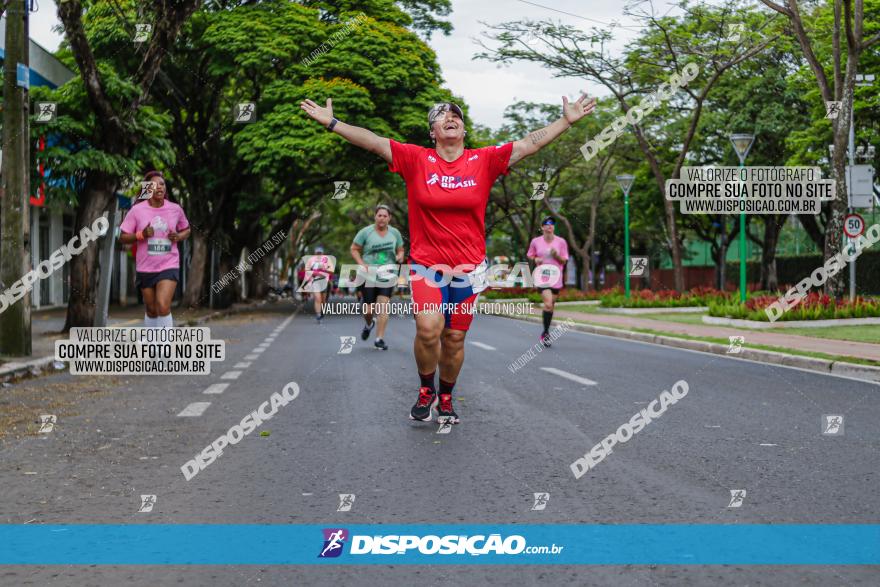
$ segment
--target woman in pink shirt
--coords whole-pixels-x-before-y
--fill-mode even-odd
[[[549,332],[555,305],[563,285],[563,272],[569,256],[568,248],[565,239],[555,235],[555,220],[548,216],[542,222],[542,236],[537,237],[531,241],[527,254],[528,259],[534,262],[540,269],[536,275],[536,285],[542,297],[543,303],[543,323],[544,329],[540,339],[545,347],[550,347]]]
[[[152,171],[145,174],[144,181],[151,182],[150,197],[132,206],[121,225],[120,241],[125,244],[136,243],[136,284],[141,290],[145,304],[145,327],[172,327],[171,304],[179,279],[180,258],[177,243],[187,238],[191,231],[182,207],[166,198],[165,179],[159,171]]]
[[[324,316],[325,303],[331,288],[333,274],[335,269],[333,259],[324,253],[323,247],[316,247],[315,254],[307,258],[304,263],[305,276],[302,282],[302,289],[314,295],[314,305],[316,316],[316,320],[320,323]]]

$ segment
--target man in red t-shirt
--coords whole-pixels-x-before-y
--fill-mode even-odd
[[[300,106],[312,118],[351,143],[378,155],[389,164],[389,170],[402,176],[407,186],[410,238],[411,287],[416,323],[414,350],[421,383],[417,400],[410,413],[410,419],[429,421],[436,406],[439,420],[458,424],[459,419],[452,406],[452,391],[464,360],[464,339],[473,317],[477,295],[486,287],[485,214],[491,187],[499,175],[508,173],[508,167],[539,151],[595,108],[595,100],[587,101],[585,95],[571,104],[564,96],[562,117],[546,127],[512,143],[475,149],[464,149],[465,132],[462,108],[452,103],[436,104],[428,113],[429,134],[434,144],[433,148],[401,143],[379,136],[368,130],[341,122],[333,116],[332,100],[328,98],[323,108],[308,98]],[[440,370],[438,394],[434,381],[438,364]]]

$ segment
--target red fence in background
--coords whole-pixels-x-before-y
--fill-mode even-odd
[[[631,277],[631,289],[650,289],[654,290],[669,289],[674,289],[674,269],[650,269],[650,279],[642,277]],[[685,288],[687,290],[697,287],[715,287],[715,268],[711,266],[707,267],[691,267],[683,267],[684,272]],[[607,289],[616,286],[623,288],[624,280],[622,273],[606,273],[605,282],[600,288]],[[738,288],[738,273],[727,276],[727,290],[733,290]]]

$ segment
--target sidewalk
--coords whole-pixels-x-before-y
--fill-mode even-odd
[[[12,367],[16,371],[26,371],[33,366],[39,369],[51,363],[54,356],[54,344],[56,340],[69,337],[60,333],[66,318],[66,307],[47,310],[32,311],[32,355],[28,357],[0,357],[0,371],[4,377]],[[143,326],[144,306],[132,304],[128,306],[110,306],[107,325],[111,327],[116,326]],[[235,304],[223,310],[203,308],[192,310],[172,309],[175,325],[181,326],[190,321],[203,319],[214,314],[221,315],[236,312],[254,304]]]
[[[621,315],[576,312],[557,309],[554,316],[625,329],[643,329],[699,337],[726,338],[730,336],[744,336],[746,346],[756,344],[796,350],[852,357],[880,362],[880,345],[858,342],[821,339],[797,335],[763,331],[745,330],[720,326],[687,324]]]

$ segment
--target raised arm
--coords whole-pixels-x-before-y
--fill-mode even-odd
[[[576,102],[569,103],[567,97],[563,95],[563,116],[549,125],[531,133],[525,138],[514,142],[509,164],[511,166],[523,159],[538,152],[542,148],[554,140],[580,119],[593,112],[596,104],[595,98],[585,103],[587,97],[584,93]]]
[[[391,146],[388,138],[381,137],[369,130],[337,121],[333,127],[332,131],[338,134],[352,144],[356,146],[378,155],[390,164],[392,160]],[[301,108],[312,118],[327,128],[334,119],[332,105],[332,99],[328,98],[325,107],[321,107],[311,100],[307,99],[300,103]]]

